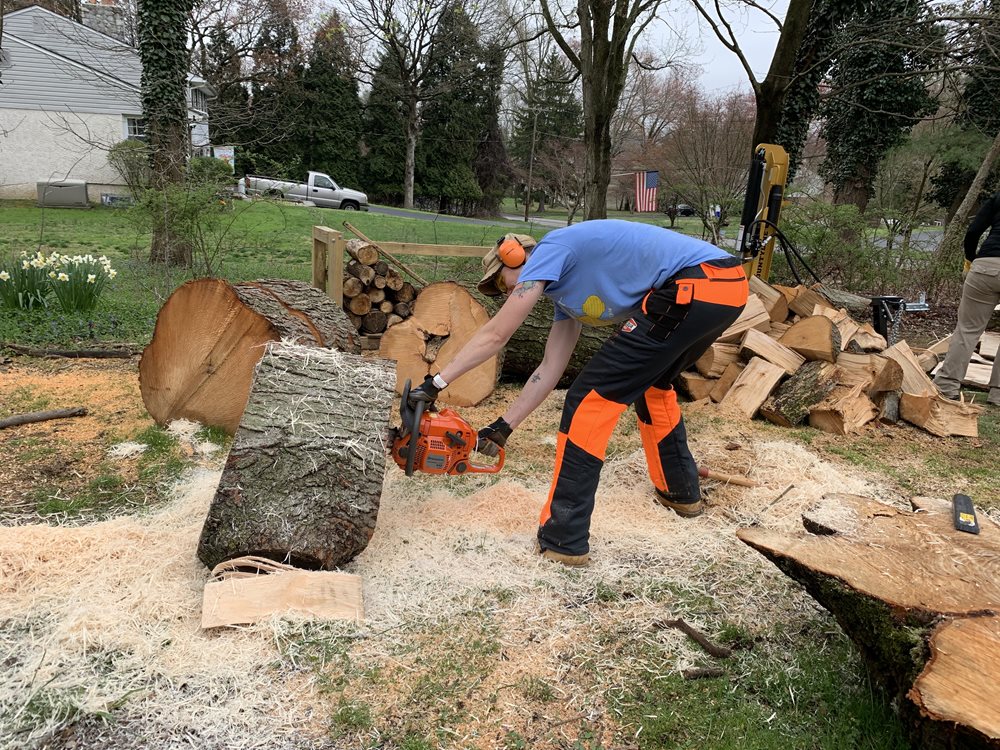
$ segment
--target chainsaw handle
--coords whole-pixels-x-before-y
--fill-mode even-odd
[[[492,474],[497,473],[503,468],[505,460],[505,449],[501,447],[498,453],[498,462],[494,465],[482,465],[473,463],[470,461],[467,465],[467,469],[466,473],[475,473]]]

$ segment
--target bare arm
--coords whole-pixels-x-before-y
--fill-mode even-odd
[[[582,324],[574,319],[564,319],[553,323],[546,344],[543,360],[533,373],[517,398],[502,417],[514,428],[518,426],[549,394],[556,385],[565,370],[580,335]]]
[[[509,297],[495,316],[476,332],[455,358],[440,372],[441,378],[450,383],[499,352],[530,313],[535,304],[542,295],[544,288],[544,282],[529,281],[516,285]]]

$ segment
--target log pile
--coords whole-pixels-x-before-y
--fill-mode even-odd
[[[996,560],[1000,559],[1000,527],[984,514],[979,513],[980,535],[959,532],[953,527],[951,502],[932,498],[912,498],[910,511],[853,495],[828,495],[802,516],[804,529],[792,533],[762,528],[745,528],[736,532],[740,539],[773,562],[780,570],[803,585],[812,597],[829,610],[863,655],[875,680],[883,686],[915,748],[1000,748],[1000,577]]]
[[[997,354],[1000,347],[1000,333],[987,331],[983,333],[976,347],[971,356],[967,371],[962,382],[963,386],[985,390],[989,390],[992,371]],[[934,352],[942,362],[948,351],[952,336],[950,335],[931,345],[928,349]],[[941,365],[937,364],[931,374],[935,374]]]
[[[417,293],[417,289],[383,259],[375,246],[359,239],[351,239],[346,244],[346,249],[351,258],[345,267],[343,286],[343,308],[357,331],[366,334],[380,334],[411,316]]]
[[[854,318],[861,306],[853,295],[844,296],[820,285],[791,287],[771,286],[754,277],[749,302],[738,320],[679,379],[679,386],[693,400],[710,399],[724,409],[751,418],[759,416],[781,426],[791,427],[803,424],[837,434],[856,433],[875,421],[892,423],[902,419],[939,436],[977,436],[980,406],[945,399],[928,375],[939,363],[941,346],[914,350],[903,340],[890,347],[871,325]],[[981,348],[990,351],[993,339],[985,337]]]

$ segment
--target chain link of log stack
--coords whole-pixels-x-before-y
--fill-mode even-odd
[[[343,290],[343,307],[352,323],[359,332],[374,335],[383,333],[386,329],[410,317],[417,294],[416,288],[382,258],[375,246],[359,239],[353,239],[346,242],[346,249],[351,259],[345,267]]]
[[[802,424],[840,435],[855,433],[876,420],[892,424],[902,419],[938,436],[978,436],[979,405],[946,399],[929,377],[947,350],[947,338],[926,349],[910,347],[904,339],[892,345],[869,324],[857,320],[870,312],[869,300],[819,285],[790,287],[768,284],[753,277],[749,302],[738,320],[696,362],[693,369],[680,375],[680,387],[693,400],[709,399],[728,412],[752,418],[758,415],[777,425],[792,427]]]

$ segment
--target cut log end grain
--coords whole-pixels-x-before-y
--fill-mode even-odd
[[[358,239],[350,239],[345,244],[346,250],[351,257],[360,264],[367,266],[371,266],[375,264],[379,261],[379,254],[377,249],[373,245]]]
[[[303,282],[268,280],[231,285],[219,279],[197,279],[180,286],[160,309],[152,338],[139,363],[140,390],[148,412],[160,425],[181,418],[223,428],[232,435],[238,426],[249,393],[253,372],[267,342],[284,339],[315,347],[331,347],[355,353],[360,352],[359,337],[343,310],[324,294]]]
[[[884,688],[920,747],[997,747],[1000,734],[1000,621],[996,613],[1000,595],[1000,580],[986,561],[1000,559],[1000,527],[980,513],[981,534],[973,535],[954,530],[950,502],[913,499],[914,512],[853,495],[827,495],[803,516],[804,531],[792,532],[756,528],[739,530],[736,535],[801,584],[824,607],[831,612],[868,662],[869,671]]]
[[[810,315],[793,324],[779,340],[781,344],[793,350],[809,361],[820,360],[830,362],[835,362],[841,349],[841,338],[839,330],[831,319],[821,315]]]
[[[454,282],[437,282],[422,289],[416,299],[410,318],[387,329],[382,338],[379,350],[380,356],[397,361],[397,392],[401,392],[406,379],[417,385],[429,374],[438,372],[452,360],[481,326],[489,320],[488,312],[460,285]],[[440,394],[439,401],[458,406],[471,406],[483,401],[494,389],[499,375],[500,363],[498,357],[494,356],[459,378]]]

